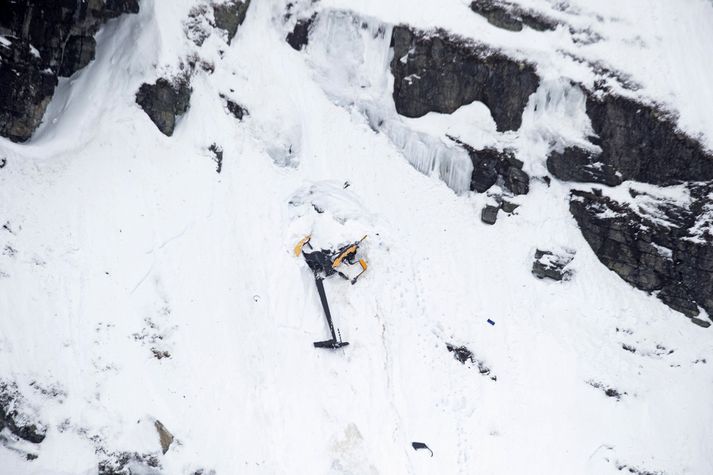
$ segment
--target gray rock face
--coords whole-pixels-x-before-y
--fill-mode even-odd
[[[221,4],[217,4],[213,6],[215,26],[226,31],[228,35],[228,43],[230,43],[236,34],[239,26],[244,22],[248,8],[250,4],[250,0],[230,0]]]
[[[620,96],[608,95],[596,97],[589,92],[586,104],[586,109],[598,138],[593,142],[601,147],[602,152],[596,156],[582,149],[568,148],[562,153],[553,153],[548,160],[548,169],[555,176],[563,180],[583,182],[596,182],[614,186],[626,180],[633,180],[662,185],[668,185],[683,181],[702,181],[713,180],[713,155],[706,152],[698,142],[678,131],[672,119],[654,108]]]
[[[471,2],[470,7],[472,11],[479,14],[487,19],[489,23],[497,27],[511,31],[521,31],[524,24],[538,31],[554,30],[559,25],[557,21],[524,9],[516,5],[506,2],[490,0],[480,0]]]
[[[187,80],[183,79],[177,79],[172,82],[164,78],[160,78],[153,84],[143,84],[140,88],[136,95],[136,101],[156,125],[162,133],[168,136],[172,135],[174,131],[177,118],[182,115],[189,109],[191,90]]]
[[[601,183],[610,186],[615,186],[622,183],[622,176],[611,165],[601,162],[598,156],[593,153],[586,150],[575,147],[568,147],[562,152],[552,152],[546,161],[548,170],[551,174],[561,180],[568,181]]]
[[[90,62],[95,56],[95,34],[104,21],[126,13],[137,13],[139,8],[138,0],[89,0],[80,2],[73,0],[56,0],[51,1],[0,1],[0,30],[10,42],[10,46],[0,46],[0,135],[17,142],[27,141],[39,125],[56,86],[58,76],[70,76]]]
[[[426,33],[403,26],[398,26],[393,29],[391,44],[394,51],[391,69],[395,79],[393,96],[398,113],[408,117],[420,117],[429,112],[451,113],[462,106],[479,100],[488,106],[499,131],[519,129],[523,111],[530,96],[539,87],[539,79],[532,65],[509,58],[503,54],[449,35],[445,32]]]
[[[657,205],[656,216],[646,216],[640,208],[636,211],[627,205],[619,203],[597,192],[573,191],[570,203],[570,210],[580,227],[581,231],[601,262],[635,287],[645,291],[660,291],[657,297],[673,309],[692,317],[699,314],[698,305],[713,316],[713,237],[707,232],[696,231],[696,224],[705,218],[706,208],[713,185],[690,185],[693,202],[688,209],[671,203],[662,202]],[[662,224],[662,220],[667,221],[669,225]]]

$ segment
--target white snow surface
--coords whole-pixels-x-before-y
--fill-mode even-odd
[[[157,454],[162,473],[273,474],[618,474],[622,467],[663,474],[713,474],[713,338],[645,292],[636,291],[598,261],[568,212],[569,185],[554,180],[550,187],[535,178],[516,212],[489,226],[480,222],[480,209],[493,197],[467,192],[468,164],[446,133],[476,146],[514,147],[534,178],[545,175],[544,160],[550,148],[584,140],[590,131],[581,94],[569,82],[592,83],[596,74],[562,52],[609,64],[642,86],[633,95],[665,104],[680,115],[678,126],[712,145],[713,5],[706,1],[524,0],[520,3],[600,34],[600,42],[576,45],[564,26],[551,33],[499,31],[460,0],[326,0],[297,6],[320,13],[307,49],[297,53],[283,40],[295,21],[284,22],[287,0],[254,0],[231,46],[217,30],[198,48],[186,37],[183,25],[196,0],[142,0],[140,13],[110,21],[98,35],[97,60],[60,85],[40,129],[28,144],[0,140],[0,154],[8,160],[0,175],[0,315],[0,379],[14,381],[48,429],[44,443],[23,450],[39,455],[34,461],[0,443],[0,474],[94,474],[103,451]],[[498,134],[486,106],[474,102],[453,114],[403,120],[394,111],[388,66],[390,26],[405,23],[424,28],[440,27],[535,62],[544,82],[527,107],[520,131]],[[311,342],[326,339],[327,331],[312,275],[291,249],[307,233],[315,246],[337,246],[369,235],[360,250],[370,267],[356,285],[330,278],[325,284],[335,322],[349,346],[336,351],[314,349]],[[214,73],[196,70],[191,104],[172,137],[163,136],[133,100],[140,84],[179,70],[192,53],[215,66]],[[568,282],[539,281],[529,272],[536,248],[576,250]],[[492,372],[485,377],[472,365],[460,365],[445,344],[466,345]],[[164,456],[152,421],[160,420],[177,439]],[[242,122],[227,114],[221,93],[251,111]],[[225,151],[220,175],[207,149],[214,142]],[[434,455],[410,447],[414,440],[428,444]],[[621,392],[620,400],[604,395],[606,387]],[[687,199],[674,189],[670,199]],[[153,350],[171,354],[159,360]]]

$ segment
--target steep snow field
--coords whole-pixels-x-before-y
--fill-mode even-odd
[[[713,341],[710,334],[650,296],[629,286],[597,260],[568,211],[568,185],[535,180],[517,211],[489,227],[480,221],[480,210],[491,197],[467,191],[468,164],[444,139],[445,132],[479,144],[515,144],[532,176],[545,175],[544,160],[550,140],[581,140],[587,130],[582,98],[567,90],[567,78],[585,81],[591,71],[561,55],[566,50],[608,63],[642,85],[637,93],[680,112],[680,125],[712,144],[713,5],[703,0],[614,2],[575,0],[560,15],[605,37],[592,45],[574,45],[566,31],[508,33],[493,27],[458,0],[326,0],[315,7],[322,13],[306,50],[297,53],[285,42],[284,1],[255,0],[230,47],[215,31],[199,49],[185,37],[184,23],[194,0],[142,0],[140,14],[111,21],[99,34],[97,60],[60,85],[39,132],[24,146],[0,139],[0,153],[8,159],[0,176],[0,296],[0,376],[14,380],[49,430],[33,462],[11,448],[0,447],[0,474],[96,474],[97,450],[161,453],[153,421],[158,418],[177,439],[160,461],[165,474],[204,473],[407,474],[606,474],[634,468],[642,473],[713,474]],[[532,97],[520,131],[498,134],[485,106],[475,103],[449,116],[432,113],[420,119],[403,119],[394,113],[388,64],[390,25],[404,22],[420,27],[440,27],[538,61],[544,88]],[[312,348],[327,332],[311,273],[291,247],[310,232],[316,244],[337,245],[368,235],[362,250],[371,267],[356,285],[328,279],[326,287],[337,327],[350,345],[335,352]],[[191,106],[171,138],[161,134],[133,100],[138,86],[178,67],[193,52],[214,65],[216,71],[195,73]],[[536,248],[576,250],[570,282],[536,280],[530,271]],[[460,365],[445,344],[466,345],[491,371],[484,376],[475,365]],[[251,112],[242,122],[228,114],[219,93],[231,97]],[[207,149],[214,142],[225,151],[220,175]],[[522,5],[554,12],[550,2],[529,0]],[[426,442],[435,454],[411,449],[412,441]],[[373,117],[384,119],[380,131],[374,131]],[[607,388],[617,389],[620,398],[606,396]],[[158,360],[152,350],[171,354]]]

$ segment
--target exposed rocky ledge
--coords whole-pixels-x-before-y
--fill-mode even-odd
[[[16,142],[27,141],[39,125],[56,86],[58,77],[69,77],[94,59],[96,43],[93,37],[103,23],[124,13],[137,13],[139,9],[139,0],[91,0],[85,1],[65,0],[45,1],[32,0],[18,2],[0,1],[0,35],[5,39],[0,45],[0,135]]]
[[[653,184],[668,185],[683,181],[702,181],[713,180],[713,155],[705,151],[700,143],[678,130],[672,117],[654,107],[625,97],[608,94],[596,94],[587,92],[586,111],[596,135],[591,141],[601,149],[600,153],[573,147],[567,148],[562,153],[552,153],[547,162],[549,171],[556,177],[565,181],[594,182],[614,186],[630,179]]]
[[[713,185],[690,184],[691,204],[686,207],[676,203],[647,195],[648,205],[644,207],[618,202],[598,192],[573,191],[570,202],[570,210],[579,225],[584,236],[602,263],[632,285],[644,291],[658,291],[657,295],[665,304],[689,317],[700,315],[699,306],[713,317],[713,310],[713,219],[710,201],[713,191]],[[711,325],[708,321],[694,319],[694,323],[704,326]],[[641,193],[631,189],[630,194],[634,198]]]
[[[294,49],[298,51],[302,50],[308,43],[309,37],[309,33],[316,18],[316,14],[314,14],[308,18],[302,18],[297,20],[293,29],[287,36],[286,39],[287,43]]]
[[[229,0],[226,2],[213,5],[213,10],[215,22],[215,26],[227,32],[229,45],[236,34],[239,27],[244,21],[250,4],[250,0]]]
[[[457,38],[441,30],[429,33],[402,26],[395,26],[391,41],[394,53],[390,68],[395,78],[393,96],[397,112],[408,117],[420,117],[429,112],[451,113],[462,106],[479,100],[488,106],[499,131],[519,129],[522,121],[522,114],[530,96],[538,88],[540,81],[533,65],[513,59],[500,52]]]
[[[479,14],[487,19],[489,23],[497,27],[511,31],[521,31],[525,25],[538,31],[546,31],[556,29],[558,22],[541,14],[536,13],[511,3],[493,0],[480,0],[471,2],[470,7],[472,11]]]

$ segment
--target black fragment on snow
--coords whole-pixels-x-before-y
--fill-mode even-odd
[[[414,450],[428,450],[431,454],[431,458],[434,455],[432,450],[425,443],[421,442],[412,442],[412,446]]]

